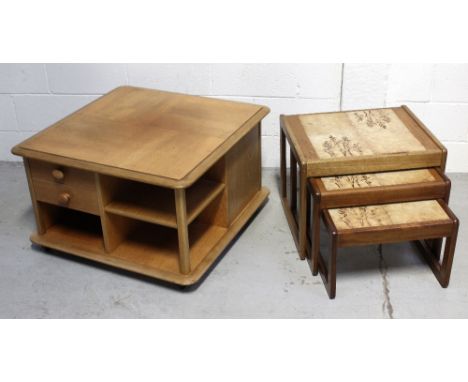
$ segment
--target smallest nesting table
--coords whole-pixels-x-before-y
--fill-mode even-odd
[[[425,239],[446,238],[443,260],[439,263],[439,255],[423,244],[419,242],[425,258],[442,287],[448,287],[458,231],[458,220],[442,200],[424,201],[332,209],[324,209],[323,214],[324,221],[331,237],[331,248],[327,267],[321,257],[319,257],[319,269],[330,298],[334,298],[336,291],[336,260],[338,248],[360,245],[379,244],[403,241],[421,240]]]

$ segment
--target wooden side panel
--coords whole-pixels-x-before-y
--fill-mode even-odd
[[[228,204],[227,207],[227,221],[230,225],[242,210],[261,188],[261,169],[260,124],[238,142],[226,156],[226,184]]]
[[[119,184],[122,180],[115,178],[98,174],[96,174],[96,179],[98,202],[104,241],[105,250],[109,253],[113,251],[127,236],[134,227],[136,223],[134,220],[111,214],[105,211],[105,206],[111,201],[117,190]]]
[[[42,203],[38,201],[37,196],[35,190],[33,186],[33,180],[31,172],[31,162],[28,158],[23,158],[23,161],[27,179],[34,213],[36,222],[37,230],[38,234],[41,235],[45,234],[48,228],[54,223],[57,213],[57,208],[53,206]]]
[[[34,212],[36,223],[38,234],[43,235],[46,231],[46,226],[41,213],[41,209],[39,207],[32,184],[32,180],[30,166],[30,162],[27,158],[23,158],[23,161],[27,179],[31,198],[33,210]]]
[[[223,227],[228,227],[228,216],[227,212],[228,200],[228,189],[225,187],[222,193],[213,200],[207,208],[199,215],[198,219],[201,221]],[[224,155],[220,160],[203,175],[203,178],[226,184],[226,158]]]

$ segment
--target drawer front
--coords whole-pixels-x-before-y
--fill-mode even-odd
[[[95,182],[94,173],[87,171],[41,161],[28,159],[32,179],[57,183],[66,184],[72,186],[77,186],[85,184],[90,185],[94,188],[95,186]]]
[[[94,173],[90,172],[40,161],[30,160],[29,162],[32,182],[36,199],[40,201],[98,215],[99,211],[96,186]]]

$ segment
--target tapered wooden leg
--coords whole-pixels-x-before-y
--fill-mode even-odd
[[[458,226],[459,224],[457,218],[453,222],[453,227],[451,235],[446,238],[442,263],[440,263],[439,256],[434,256],[431,246],[420,241],[415,241],[415,243],[440,284],[442,287],[446,288],[449,283],[457,238],[458,232]]]
[[[430,246],[432,250],[433,254],[436,258],[436,259],[440,261],[440,256],[442,251],[442,247],[443,239],[435,239],[430,241]]]
[[[290,150],[290,205],[291,211],[293,215],[294,216],[297,209],[297,163],[296,159],[292,150]]]
[[[312,272],[314,276],[318,274],[318,265],[320,246],[320,208],[318,200],[314,200],[312,215],[311,228],[311,238],[312,244],[311,255],[313,267],[312,268]]]
[[[327,222],[326,226],[329,229],[331,242],[330,245],[331,249],[327,265],[325,261],[318,250],[317,256],[318,270],[327,292],[330,299],[334,299],[336,294],[336,262],[338,247],[338,234],[334,229],[330,229],[330,227]]]
[[[310,236],[309,227],[311,227],[311,212],[313,200],[312,202],[311,197],[308,187],[306,187],[306,221],[305,225],[306,223],[307,249],[307,258],[310,258],[311,250],[311,248],[309,248],[309,241],[310,243],[312,242],[308,240],[313,238]]]
[[[329,261],[328,271],[328,275],[327,279],[328,279],[327,291],[330,299],[334,299],[336,295],[336,271],[337,245],[337,234],[334,232],[332,232],[331,249]]]
[[[281,191],[281,195],[283,198],[287,196],[286,175],[286,140],[285,135],[282,129],[280,129],[280,173]]]
[[[190,273],[191,269],[190,258],[189,245],[188,226],[186,206],[186,200],[185,189],[175,189],[175,203],[176,209],[177,227],[178,233],[179,255],[179,269],[182,274],[186,274]]]
[[[439,281],[442,287],[446,288],[449,284],[451,273],[452,266],[456,244],[458,233],[458,228],[459,224],[457,219],[454,222],[454,226],[452,235],[446,239],[444,254],[441,266],[441,278]]]
[[[434,254],[438,261],[440,261],[442,252],[442,246],[443,240],[441,239],[435,239],[427,241]],[[449,205],[450,194],[451,190],[451,184],[450,180],[446,177],[446,194],[444,200],[447,205]],[[442,168],[439,169],[443,172]]]
[[[298,225],[299,241],[299,254],[301,259],[304,260],[307,254],[307,178],[305,170],[305,166],[300,165],[299,178],[299,208],[297,214]]]

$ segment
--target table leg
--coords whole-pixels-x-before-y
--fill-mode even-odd
[[[297,210],[297,161],[294,154],[292,150],[290,150],[290,208],[293,215],[294,216]]]
[[[458,220],[454,220],[454,225],[451,236],[446,238],[445,248],[444,250],[444,254],[441,266],[441,279],[439,281],[444,288],[448,286],[450,279],[452,266],[457,239],[459,225]]]
[[[191,269],[190,258],[189,245],[188,226],[186,206],[186,198],[185,189],[175,189],[175,201],[177,224],[178,235],[179,253],[179,269],[182,274],[186,274],[190,273]]]
[[[285,135],[282,129],[280,129],[280,173],[281,191],[281,195],[284,199],[287,195],[286,187],[286,140]]]
[[[305,171],[305,166],[299,164],[299,208],[297,214],[298,225],[299,241],[299,255],[302,261],[306,258],[307,250],[307,175]]]
[[[312,223],[311,221],[312,229],[311,235],[312,245],[311,255],[312,261],[312,272],[314,276],[318,274],[318,262],[320,247],[320,208],[318,200],[314,200],[312,216]]]
[[[330,299],[334,299],[336,295],[336,262],[338,245],[337,244],[337,236],[336,232],[332,232],[331,239],[331,249],[328,270],[328,287],[327,289]]]

